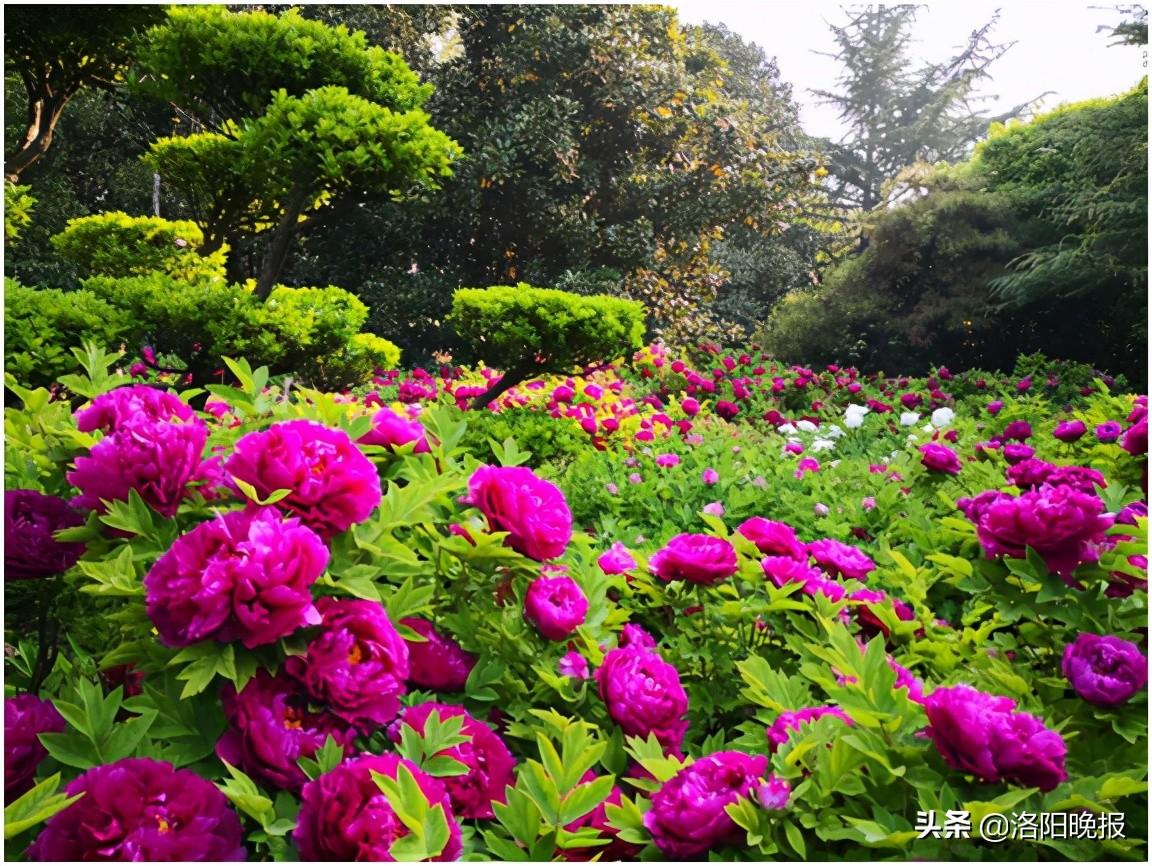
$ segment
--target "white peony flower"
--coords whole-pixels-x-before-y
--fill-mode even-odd
[[[811,450],[815,452],[835,449],[835,441],[827,439],[819,438],[813,441],[811,445]]]
[[[864,417],[870,411],[868,407],[851,403],[846,409],[844,423],[850,429],[858,429],[863,425]]]
[[[900,415],[899,423],[903,426],[912,426],[916,424],[920,417],[919,413],[911,412],[905,412]]]
[[[837,439],[845,435],[846,435],[843,429],[838,426],[833,424],[828,426],[824,432],[824,435],[833,439]]]
[[[797,432],[797,427],[789,423],[785,423],[777,428],[779,433],[786,435],[793,434]]]
[[[942,407],[935,410],[931,416],[931,422],[934,427],[941,429],[951,425],[955,417],[955,411],[948,407]]]
[[[816,432],[818,428],[817,425],[810,421],[806,420],[800,420],[796,425],[799,430],[803,432],[810,433]]]

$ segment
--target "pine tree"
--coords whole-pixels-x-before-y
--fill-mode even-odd
[[[999,15],[970,34],[962,48],[944,61],[917,66],[910,55],[911,31],[919,8],[914,5],[877,5],[850,9],[850,20],[842,26],[831,25],[839,51],[829,55],[844,65],[837,92],[813,91],[814,95],[839,108],[841,119],[850,129],[839,143],[823,142],[829,163],[832,202],[844,209],[870,211],[887,203],[884,186],[905,167],[917,162],[954,161],[964,157],[992,122],[1006,120],[1025,112],[1036,100],[1019,105],[998,116],[983,115],[974,106],[993,97],[976,97],[973,92],[982,80],[990,77],[988,68],[1015,43],[994,43],[989,36]]]

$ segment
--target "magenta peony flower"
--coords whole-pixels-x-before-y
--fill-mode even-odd
[[[736,573],[738,564],[735,550],[728,541],[705,534],[682,534],[674,537],[649,560],[650,571],[665,581],[684,580],[698,584],[711,585]]]
[[[630,623],[623,626],[618,642],[620,647],[629,646],[644,647],[654,649],[656,645],[655,639],[642,626]]]
[[[1034,449],[1024,443],[1011,442],[1003,446],[1002,451],[1005,459],[1011,466],[1033,458],[1035,453]]]
[[[993,416],[998,415],[1004,406],[1004,402],[1000,400],[996,400],[989,403],[986,408],[987,412]]]
[[[135,490],[146,504],[165,517],[172,518],[189,491],[189,485],[197,480],[208,435],[207,425],[197,416],[186,422],[154,421],[143,417],[138,420],[122,422],[91,448],[88,455],[76,458],[73,468],[65,478],[82,493],[74,502],[82,507],[102,512],[106,510],[101,501],[128,501],[130,490]]]
[[[531,470],[520,467],[500,467],[482,466],[475,471],[469,481],[469,503],[480,510],[488,520],[492,531],[504,531],[509,533],[506,543],[515,550],[528,557],[542,561],[558,557],[564,553],[572,535],[572,516],[562,493],[556,486],[536,476]]]
[[[414,444],[413,453],[428,453],[430,449],[423,426],[419,421],[409,420],[386,407],[382,407],[372,417],[373,429],[356,441],[360,444],[381,446],[393,451],[402,446]]]
[[[524,605],[524,617],[535,626],[545,638],[555,641],[563,640],[575,631],[584,621],[588,611],[589,601],[579,586],[568,576],[540,577],[533,581],[526,593]]]
[[[806,562],[808,558],[805,545],[798,538],[793,528],[787,524],[758,517],[752,517],[737,527],[737,532],[754,543],[761,553],[771,556],[783,556]]]
[[[1121,445],[1123,449],[1133,456],[1140,456],[1146,454],[1148,449],[1148,424],[1147,417],[1142,417],[1137,424],[1125,431]]]
[[[803,725],[811,723],[826,716],[837,717],[850,727],[854,725],[853,720],[842,710],[837,707],[815,706],[782,713],[766,731],[770,751],[774,752],[787,742],[791,733],[800,730]]]
[[[406,641],[409,653],[409,682],[419,688],[440,692],[456,692],[463,691],[469,675],[477,660],[475,656],[463,650],[455,640],[438,632],[429,621],[419,618],[405,618],[399,621],[425,638],[424,642]]]
[[[1089,703],[1102,707],[1115,707],[1125,703],[1146,685],[1148,676],[1148,661],[1137,645],[1114,636],[1104,636],[1088,633],[1080,633],[1074,642],[1065,648],[1062,661],[1062,671],[1080,697]]]
[[[828,574],[833,577],[866,581],[868,574],[876,568],[874,561],[859,549],[833,539],[821,539],[807,544],[807,550],[818,565]]]
[[[318,624],[321,618],[313,604],[310,588],[328,564],[328,552],[319,537],[296,519],[284,519],[274,507],[232,512],[203,523],[175,541],[169,550],[155,563],[144,579],[148,614],[166,645],[182,648],[209,638],[225,642],[239,639],[249,648],[272,643],[304,626]]]
[[[591,676],[587,659],[577,652],[571,651],[560,658],[557,667],[558,675],[572,679],[585,680]]]
[[[688,700],[676,668],[664,660],[653,649],[640,645],[629,645],[609,651],[595,674],[601,699],[605,702],[609,715],[625,734],[644,737],[653,732],[665,749],[678,750],[689,725],[683,718],[688,709]]]
[[[1059,423],[1055,428],[1053,433],[1054,437],[1063,442],[1073,442],[1081,438],[1087,431],[1086,424],[1081,420],[1078,419]]]
[[[409,833],[372,777],[373,772],[395,779],[401,764],[413,775],[430,807],[442,807],[449,829],[449,840],[436,861],[456,861],[462,852],[460,828],[452,812],[447,793],[440,781],[426,774],[413,763],[394,754],[361,756],[343,763],[304,785],[301,795],[301,806],[293,838],[303,861],[393,862],[390,851],[394,842]]]
[[[47,751],[38,739],[38,735],[44,733],[61,733],[66,729],[65,721],[52,703],[30,694],[23,694],[5,699],[4,756],[5,786],[4,802],[9,803],[33,788],[37,768],[47,755]]]
[[[1030,714],[1015,711],[1016,702],[1008,698],[984,693],[965,685],[935,689],[923,702],[929,722],[927,733],[950,768],[976,776],[981,781],[992,783],[1011,782],[1049,792],[1068,778],[1064,768],[1066,745],[1059,734],[1046,728],[1040,719]]]
[[[216,753],[220,759],[241,769],[251,777],[274,788],[297,791],[307,778],[297,763],[301,758],[311,758],[331,735],[349,752],[356,733],[336,716],[323,710],[310,711],[308,696],[295,681],[283,673],[273,676],[260,669],[238,695],[232,684],[227,684],[222,691],[223,708],[230,725],[217,744]]]
[[[715,469],[707,468],[702,472],[701,479],[702,483],[707,486],[712,486],[718,483],[720,479],[719,473]]]
[[[707,852],[726,844],[737,844],[745,838],[745,833],[726,812],[726,807],[745,797],[752,796],[763,782],[768,768],[768,759],[761,755],[751,755],[735,751],[714,753],[699,759],[676,774],[652,795],[651,808],[644,816],[644,824],[651,834],[654,844],[666,857],[684,860],[703,859]]]
[[[149,758],[126,758],[111,764],[94,767],[73,780],[64,791],[69,796],[84,795],[49,820],[27,853],[31,861],[56,862],[103,860],[168,862],[209,861],[241,862],[246,859],[241,821],[224,796],[214,785],[191,770],[174,768],[171,764]]]
[[[279,490],[291,490],[290,494],[275,505],[296,516],[326,540],[367,519],[382,499],[380,481],[375,468],[344,432],[307,420],[295,420],[274,424],[266,430],[247,434],[237,441],[223,468],[234,477],[251,485],[262,500]]]
[[[310,642],[305,655],[288,657],[284,664],[284,671],[299,683],[313,700],[325,704],[332,713],[366,734],[393,720],[401,709],[400,697],[406,693],[405,681],[409,678],[409,648],[393,626],[383,605],[378,602],[362,600],[337,600],[327,597],[318,601],[317,608],[323,618],[321,633]]]
[[[84,524],[84,518],[60,498],[43,494],[33,490],[10,490],[5,492],[4,543],[5,580],[25,580],[49,577],[67,571],[86,551],[83,543],[63,543],[55,540],[54,533],[59,530]]]
[[[492,804],[506,802],[505,787],[515,784],[514,774],[515,760],[501,738],[486,724],[472,717],[463,707],[429,702],[406,709],[389,730],[389,738],[398,743],[401,739],[401,726],[407,726],[423,736],[428,718],[433,712],[437,713],[441,721],[461,716],[464,720],[461,735],[469,738],[467,742],[439,751],[435,755],[448,757],[460,762],[468,769],[463,774],[441,778],[455,814],[464,819],[494,819]]]
[[[656,465],[663,468],[669,468],[677,466],[681,461],[679,455],[672,453],[667,453],[656,456]]]
[[[928,443],[919,448],[922,455],[921,463],[928,471],[954,475],[959,474],[962,467],[960,459],[954,451],[946,446],[935,443]]]
[[[1112,523],[1112,516],[1104,514],[1104,504],[1098,497],[1078,491],[1070,486],[1045,485],[1015,497],[988,490],[974,500],[961,500],[957,503],[977,527],[977,533],[987,557],[1006,556],[1013,558],[1026,558],[1025,547],[1032,547],[1043,557],[1049,569],[1067,581],[1078,564],[1097,562],[1099,557],[1098,546],[1105,541],[1105,532]]]
[[[680,404],[681,408],[686,415],[690,417],[693,417],[699,413],[701,407],[699,401],[691,397],[685,397]]]
[[[196,413],[174,393],[146,385],[133,385],[118,388],[97,396],[88,407],[75,413],[76,427],[82,432],[89,433],[99,430],[105,433],[113,433],[124,427],[145,423],[189,422],[197,418]]]
[[[1024,420],[1016,420],[1009,423],[1005,428],[1000,438],[1004,440],[1016,440],[1023,441],[1031,437],[1032,433],[1031,427],[1028,421]]]
[[[1103,444],[1107,444],[1114,443],[1123,434],[1123,428],[1118,422],[1112,421],[1108,421],[1096,427],[1095,432],[1098,441]]]
[[[766,809],[778,811],[786,809],[790,799],[792,791],[790,784],[785,780],[770,775],[768,781],[758,786],[756,790],[756,798],[762,807]]]
[[[632,571],[638,567],[634,558],[622,542],[617,541],[597,559],[597,564],[604,573],[608,575],[622,574]]]

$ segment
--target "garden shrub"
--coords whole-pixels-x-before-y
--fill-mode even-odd
[[[203,243],[203,237],[198,225],[189,221],[172,221],[155,217],[133,217],[121,212],[108,212],[69,220],[66,228],[50,240],[62,257],[76,264],[89,275],[116,277],[144,276],[155,271],[191,283],[224,278],[227,247],[217,250],[207,257],[197,252]]]
[[[498,412],[475,412],[468,415],[468,427],[460,444],[466,451],[482,461],[489,462],[504,452],[503,445],[507,439],[515,440],[520,450],[530,453],[525,465],[539,468],[549,463],[563,468],[587,448],[587,438],[573,425],[559,424],[553,419],[533,409],[506,408]]]
[[[580,296],[553,289],[541,289],[522,283],[515,286],[500,286],[483,289],[460,289],[455,293],[449,323],[483,361],[504,371],[502,379],[487,393],[476,398],[476,406],[482,406],[527,377],[547,373],[567,373],[596,362],[609,362],[639,347],[645,330],[644,307],[638,302],[605,296]]]
[[[70,350],[88,340],[107,346],[117,346],[132,334],[133,322],[131,316],[91,291],[65,291],[25,287],[13,279],[4,280],[5,342],[5,367],[19,382],[43,387],[56,382],[61,375],[72,372],[77,364]]]
[[[30,195],[30,186],[18,185],[6,180],[5,185],[4,212],[4,238],[6,243],[10,244],[19,239],[21,233],[32,221],[32,210],[36,203],[36,199]]]

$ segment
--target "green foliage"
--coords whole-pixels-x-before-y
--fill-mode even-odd
[[[20,381],[36,386],[53,384],[62,375],[77,368],[70,350],[88,340],[107,346],[118,345],[132,327],[131,316],[92,291],[63,292],[59,290],[28,288],[13,280],[5,279],[4,303],[5,315],[5,369]]]
[[[223,6],[184,6],[171,9],[165,22],[149,31],[146,46],[138,55],[134,86],[142,93],[180,106],[200,118],[211,130],[228,133],[244,120],[262,116],[274,91],[285,90],[289,96],[301,96],[317,87],[336,86],[402,113],[421,106],[430,92],[398,55],[369,44],[363,34],[305,19],[297,9],[274,15],[261,9],[236,13]]]
[[[10,245],[19,238],[22,232],[32,221],[32,210],[36,203],[36,199],[29,194],[30,186],[20,186],[6,180],[5,184],[4,205],[4,237],[6,244]]]
[[[450,175],[449,163],[460,155],[460,148],[443,133],[429,126],[426,113],[414,108],[401,113],[350,93],[346,87],[327,86],[311,90],[300,96],[289,95],[284,89],[275,92],[266,112],[250,124],[239,139],[260,188],[282,195],[298,184],[314,195],[324,192],[333,194],[357,188],[377,188],[398,193],[411,184],[434,187],[438,178]]]
[[[64,231],[52,238],[52,244],[60,255],[76,264],[88,275],[119,277],[141,276],[154,272],[190,282],[206,281],[223,278],[226,247],[206,257],[197,252],[204,239],[194,222],[165,220],[157,217],[132,217],[118,211],[71,219]]]
[[[551,418],[531,409],[506,408],[497,413],[473,413],[468,416],[467,431],[461,443],[462,448],[483,462],[489,462],[505,453],[508,440],[515,442],[521,451],[527,451],[525,463],[536,468],[546,464],[565,465],[574,459],[586,446],[586,438],[575,425],[558,425]]]
[[[1086,362],[1142,380],[1145,374],[1144,352],[1147,263],[1146,84],[1124,96],[1068,106],[1028,123],[996,128],[970,161],[955,167],[918,167],[903,176],[920,194],[900,205],[875,212],[867,224],[869,246],[862,254],[831,269],[821,286],[792,293],[775,307],[759,336],[774,355],[803,363],[851,362],[868,368],[924,372],[937,363],[1009,370],[1017,353],[1042,352],[1048,356]]]
[[[506,372],[501,384],[508,388],[534,372],[569,372],[592,363],[612,361],[622,353],[639,348],[645,329],[643,306],[638,302],[603,296],[583,297],[552,289],[539,289],[522,283],[515,286],[498,286],[485,289],[460,289],[455,293],[449,323],[480,357]]]

